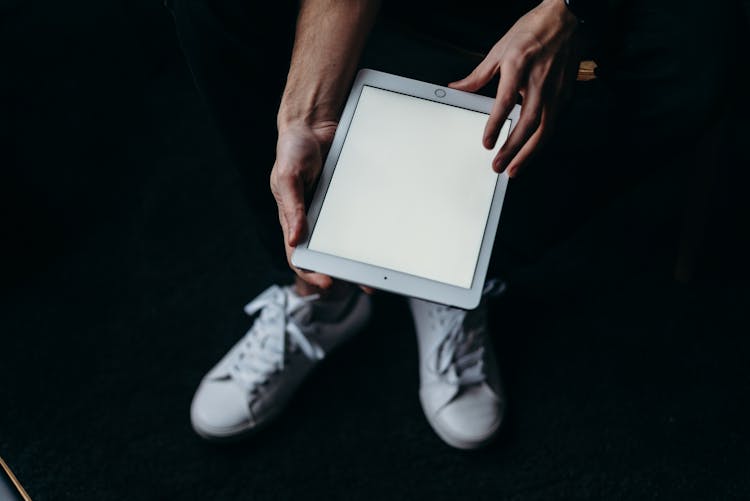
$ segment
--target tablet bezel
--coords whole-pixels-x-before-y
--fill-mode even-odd
[[[307,213],[307,236],[294,250],[291,260],[293,265],[300,269],[318,272],[332,277],[386,291],[466,309],[476,308],[480,301],[501,212],[508,181],[507,171],[498,176],[470,289],[465,288],[333,255],[310,250],[307,245],[313,232],[357,106],[363,87],[368,86],[482,113],[489,115],[495,100],[491,98],[369,69],[361,69],[357,75],[342,115]],[[517,123],[521,107],[516,105],[508,117],[510,121],[509,135]]]

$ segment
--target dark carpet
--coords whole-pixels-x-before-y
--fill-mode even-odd
[[[283,417],[260,436],[235,445],[210,445],[190,430],[188,408],[199,379],[249,326],[241,307],[269,284],[237,175],[208,118],[178,52],[170,20],[157,2],[84,2],[10,2],[0,11],[2,171],[4,248],[0,334],[0,452],[35,500],[184,499],[750,499],[750,308],[745,247],[738,244],[747,229],[738,182],[731,183],[714,218],[699,274],[686,286],[672,279],[675,241],[638,270],[564,297],[509,294],[498,301],[493,314],[495,341],[511,407],[506,427],[493,447],[471,454],[448,449],[430,430],[417,401],[416,345],[408,311],[400,298],[377,294],[374,321],[363,334],[337,353],[310,379]],[[747,155],[738,157],[738,165],[748,167]]]

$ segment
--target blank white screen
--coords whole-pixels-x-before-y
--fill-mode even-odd
[[[489,152],[481,144],[486,114],[376,88],[364,86],[308,246],[312,250],[414,275],[465,288],[471,287],[498,175],[491,168],[492,158],[508,134],[510,122],[506,121],[495,149]]]

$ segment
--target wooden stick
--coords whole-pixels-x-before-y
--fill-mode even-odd
[[[18,492],[22,497],[24,501],[31,501],[31,499],[24,489],[7,464],[0,456],[0,467],[5,471],[7,475],[11,480]]]

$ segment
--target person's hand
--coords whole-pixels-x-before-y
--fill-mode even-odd
[[[502,172],[507,168],[509,176],[514,177],[537,150],[549,133],[562,103],[566,98],[576,74],[578,62],[574,49],[573,37],[578,21],[568,10],[563,0],[544,0],[541,4],[519,19],[509,31],[502,37],[470,75],[462,80],[448,84],[452,88],[472,92],[477,91],[489,82],[496,73],[500,75],[496,98],[483,135],[483,145],[488,149],[494,149],[502,126],[516,103],[518,94],[523,97],[522,111],[516,127],[495,156],[492,166],[495,171]]]
[[[303,123],[296,123],[280,127],[275,161],[270,178],[270,186],[278,207],[279,221],[283,231],[286,256],[289,265],[304,282],[320,289],[327,290],[333,286],[334,280],[329,276],[296,268],[291,264],[291,256],[294,249],[305,236],[307,230],[305,212],[305,196],[315,184],[321,172],[323,160],[331,144],[337,126],[336,122],[329,121],[310,126]],[[365,293],[373,293],[371,288],[359,286]]]
[[[323,159],[333,139],[337,125],[337,122],[324,122],[316,125],[310,125],[303,123],[294,123],[279,128],[275,162],[270,177],[270,186],[278,207],[279,221],[283,231],[286,255],[289,265],[302,280],[309,284],[322,289],[329,289],[333,284],[332,277],[302,270],[291,265],[291,256],[294,249],[303,239],[307,230],[305,212],[305,196],[313,186],[321,172]]]

